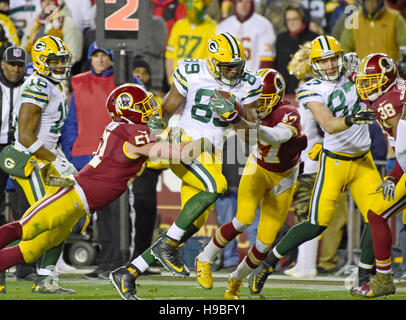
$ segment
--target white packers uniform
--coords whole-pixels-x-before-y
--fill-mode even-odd
[[[243,46],[246,52],[247,56],[246,69],[255,71],[260,69],[260,63],[263,61],[273,61],[275,58],[275,53],[273,50],[276,40],[276,35],[272,24],[264,17],[256,13],[254,13],[248,20],[241,22],[233,15],[220,22],[216,30],[216,34],[227,32],[240,39]]]
[[[205,61],[200,59],[186,59],[180,61],[173,75],[175,87],[185,98],[185,104],[178,125],[186,133],[181,139],[197,139],[205,137],[211,141],[216,150],[212,156],[207,153],[201,154],[191,165],[179,164],[171,164],[172,171],[182,180],[181,199],[182,205],[198,192],[203,191],[222,194],[227,190],[227,183],[222,171],[221,152],[225,137],[224,130],[231,125],[222,119],[215,113],[211,111],[208,105],[214,89],[217,89],[233,93],[241,100],[242,104],[249,104],[258,99],[262,91],[262,81],[259,75],[249,72],[245,72],[244,77],[237,86],[227,86],[214,79],[210,73]],[[211,208],[206,209],[206,214],[202,214],[199,225],[203,225]]]
[[[370,150],[370,138],[368,125],[353,125],[346,130],[332,134],[325,132],[323,143],[323,151],[319,153],[314,148],[312,157],[319,154],[319,168],[311,200],[308,219],[313,224],[327,226],[333,217],[335,204],[340,194],[347,186],[358,208],[366,221],[366,217],[369,205],[371,201],[377,193],[376,188],[381,182],[380,174],[376,168]],[[344,117],[350,114],[354,114],[362,108],[363,104],[360,100],[354,83],[343,76],[336,82],[313,79],[300,86],[298,93],[299,103],[304,106],[309,102],[319,102],[328,107],[335,117]]]
[[[58,140],[60,136],[60,131],[67,115],[67,103],[65,91],[62,84],[54,84],[50,81],[34,72],[31,76],[26,79],[20,90],[18,99],[14,113],[15,139],[15,149],[25,152],[28,152],[27,148],[19,142],[18,137],[19,128],[18,125],[18,114],[23,103],[30,103],[42,108],[42,113],[40,122],[36,136],[43,142],[45,147],[54,153],[59,155],[64,156],[57,146]],[[47,188],[42,181],[41,176],[38,170],[34,169],[33,173],[26,179],[15,177],[15,179],[23,189],[30,205],[43,197]]]

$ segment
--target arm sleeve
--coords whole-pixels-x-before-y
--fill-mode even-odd
[[[398,126],[397,129],[397,135],[396,133],[397,138],[395,142],[395,150],[397,161],[405,173],[406,171],[406,120],[399,120]]]
[[[271,128],[266,126],[260,125],[259,130],[259,138],[269,144],[276,143],[283,143],[289,140],[294,134],[292,130],[285,126],[279,125],[276,126]]]

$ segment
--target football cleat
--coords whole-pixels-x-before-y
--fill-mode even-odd
[[[6,293],[6,273],[7,272],[3,271],[1,272],[0,273],[0,294],[2,294]]]
[[[141,300],[136,295],[136,279],[140,274],[135,267],[136,266],[131,265],[129,266],[124,266],[117,269],[109,273],[109,278],[111,282],[120,295],[124,300]]]
[[[52,276],[38,276],[37,280],[36,280],[32,286],[32,293],[49,294],[73,294],[76,292],[72,289],[70,289],[64,288],[59,286],[57,279],[56,279]]]
[[[351,289],[351,295],[369,298],[384,296],[391,294],[395,294],[396,290],[395,285],[393,281],[392,274],[386,274],[377,272],[374,278],[369,282],[361,286]]]
[[[230,300],[238,300],[240,299],[239,294],[239,290],[242,284],[242,281],[232,277],[230,277],[228,282],[227,289],[225,293],[224,298]]]
[[[169,272],[176,276],[182,276],[184,277],[189,276],[190,272],[186,265],[184,264],[183,260],[180,256],[179,248],[177,242],[173,240],[166,236],[163,236],[154,243],[151,249],[152,253],[161,263]]]
[[[252,272],[249,278],[248,283],[251,294],[255,295],[259,295],[261,292],[266,281],[268,276],[273,272],[273,269],[268,265],[263,262]]]
[[[196,277],[197,281],[202,288],[207,289],[207,290],[212,289],[213,285],[213,280],[211,270],[212,263],[200,261],[196,258],[195,260],[196,272]]]

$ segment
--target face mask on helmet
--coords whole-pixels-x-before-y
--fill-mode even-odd
[[[213,37],[209,42],[208,47],[208,54],[206,61],[210,72],[214,78],[227,85],[234,86],[240,83],[244,75],[246,57],[244,49],[240,41],[235,37],[228,33],[223,33]]]
[[[311,42],[309,56],[311,63],[312,70],[315,76],[321,80],[334,81],[338,80],[345,72],[345,63],[343,51],[340,45],[336,39],[330,36],[319,36]]]
[[[162,114],[160,105],[154,100],[152,93],[147,91],[141,85],[127,83],[120,86],[113,90],[107,100],[106,105],[109,115],[113,121],[123,121],[128,123],[143,124],[141,123],[147,124],[152,115],[153,116],[161,118]]]
[[[262,119],[269,115],[279,104],[283,99],[286,87],[286,85],[283,76],[277,71],[273,69],[269,68],[261,69],[258,72],[261,77],[263,82],[263,86],[262,93],[258,101],[258,107],[259,117]]]
[[[33,46],[31,53],[34,69],[40,74],[56,82],[68,79],[71,71],[71,55],[64,42],[60,38],[52,36],[46,36],[39,39]]]
[[[374,101],[391,88],[395,84],[398,77],[398,71],[395,63],[391,57],[384,54],[377,53],[379,54],[371,54],[367,56],[361,61],[359,71],[356,77],[356,87],[360,97],[364,100]]]

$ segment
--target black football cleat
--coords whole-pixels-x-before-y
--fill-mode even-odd
[[[136,296],[136,278],[138,277],[139,273],[133,265],[129,266],[125,266],[118,268],[110,273],[109,278],[111,282],[120,295],[124,300],[142,300]]]

